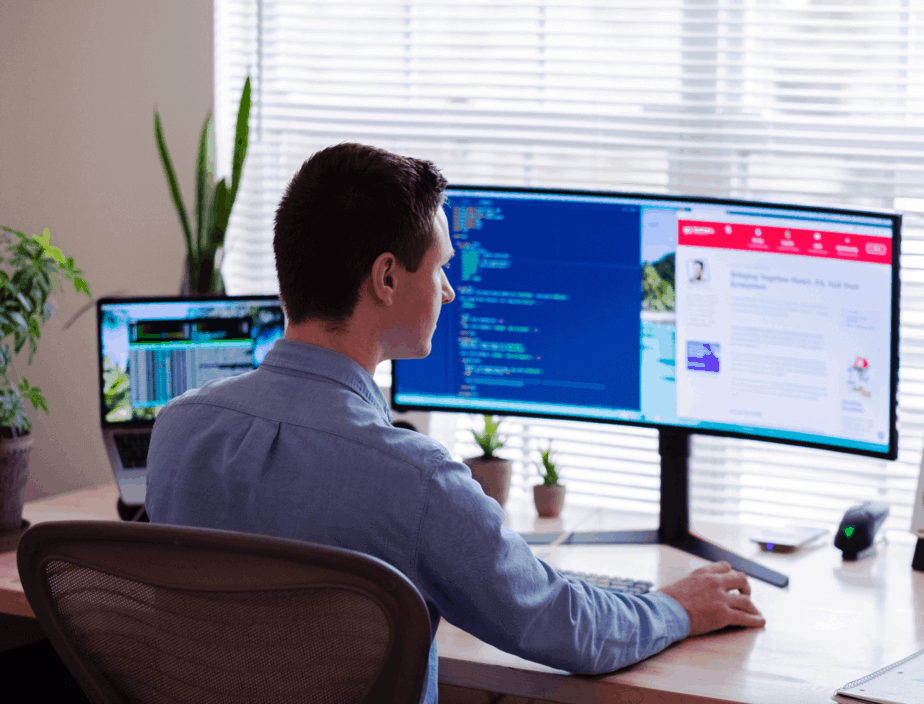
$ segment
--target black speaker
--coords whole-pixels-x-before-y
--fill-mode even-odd
[[[917,544],[912,563],[913,569],[924,571],[924,458],[922,458],[921,467],[919,474],[919,479],[913,507],[911,530],[918,538]]]

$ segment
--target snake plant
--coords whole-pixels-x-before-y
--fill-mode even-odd
[[[249,76],[245,82],[238,109],[232,164],[231,184],[229,188],[224,178],[215,183],[214,135],[211,114],[207,115],[200,134],[196,173],[195,233],[192,230],[163,134],[160,117],[155,109],[155,136],[160,157],[184,234],[186,244],[189,290],[195,293],[214,293],[224,290],[216,257],[223,245],[229,219],[239,186],[248,144],[249,130],[248,122],[251,105],[251,88]]]

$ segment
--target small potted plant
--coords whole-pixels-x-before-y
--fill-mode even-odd
[[[28,237],[20,231],[0,226],[0,230],[7,239],[7,254],[0,256],[0,538],[11,536],[17,539],[24,528],[22,517],[24,491],[28,477],[28,459],[33,443],[31,422],[25,411],[25,400],[48,413],[46,401],[40,388],[33,386],[24,378],[18,380],[13,365],[13,354],[18,353],[29,342],[29,365],[37,349],[37,341],[40,337],[40,326],[49,320],[55,310],[48,297],[59,283],[58,273],[73,282],[75,290],[90,295],[90,290],[79,269],[75,268],[73,258],[64,256],[60,249],[49,244],[49,229],[45,229],[42,236],[34,235]],[[0,540],[3,549],[11,548]]]
[[[565,486],[560,484],[555,464],[550,460],[551,442],[549,449],[542,453],[542,462],[544,469],[543,484],[534,486],[534,502],[539,516],[543,518],[554,518],[558,517],[563,506],[565,493]]]
[[[497,432],[501,421],[494,422],[491,416],[484,415],[485,430],[482,434],[472,430],[475,439],[483,453],[480,457],[470,458],[463,461],[471,470],[472,476],[481,486],[485,494],[494,499],[503,507],[506,502],[509,491],[511,471],[511,461],[494,456],[494,452],[503,447],[504,443],[498,437]]]

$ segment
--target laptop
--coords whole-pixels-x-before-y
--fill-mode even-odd
[[[144,506],[146,493],[147,451],[157,413],[173,398],[213,380],[234,376],[255,369],[273,345],[284,334],[284,318],[278,296],[227,296],[215,298],[162,297],[158,298],[102,298],[97,301],[97,332],[99,368],[99,391],[103,440],[123,503],[128,507]]]

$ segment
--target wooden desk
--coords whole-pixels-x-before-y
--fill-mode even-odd
[[[752,704],[802,704],[827,702],[838,687],[924,648],[924,574],[910,569],[915,539],[910,533],[890,532],[873,557],[847,564],[833,545],[833,532],[816,542],[818,546],[787,554],[767,554],[734,531],[717,526],[694,525],[694,532],[791,577],[789,586],[782,589],[751,578],[752,598],[768,622],[764,629],[739,629],[687,639],[646,660],[608,676],[575,676],[501,652],[443,621],[439,629],[440,683],[561,702],[676,702],[686,704],[745,702]],[[707,562],[670,547],[646,545],[566,546],[533,549],[536,555],[557,568],[599,572],[650,580],[657,586],[668,584]]]
[[[117,486],[113,483],[94,488],[76,491],[26,503],[24,507],[23,517],[33,525],[47,521],[70,520],[120,520],[115,506],[119,495]],[[23,592],[16,562],[16,552],[12,551],[0,553],[0,613],[4,613],[34,618],[34,614]]]
[[[694,531],[790,576],[790,585],[783,590],[751,578],[752,598],[767,620],[766,628],[723,632],[687,639],[642,662],[607,676],[575,676],[501,652],[443,621],[438,632],[440,683],[560,702],[646,702],[696,704],[745,701],[749,704],[802,704],[827,702],[838,687],[924,648],[924,574],[910,569],[915,540],[910,533],[890,532],[876,555],[855,563],[844,563],[830,533],[816,547],[789,554],[763,554],[736,529],[694,524]],[[657,586],[672,582],[705,562],[670,547],[644,545],[574,546],[534,547],[534,553],[554,566],[565,569],[601,572],[650,580]],[[118,520],[115,508],[117,488],[111,485],[27,503],[24,516],[34,523],[52,520]],[[510,527],[530,531],[625,529],[625,521],[604,512],[570,509],[561,520],[538,521],[531,510],[510,506]],[[34,616],[20,589],[14,552],[0,554],[0,612]]]

